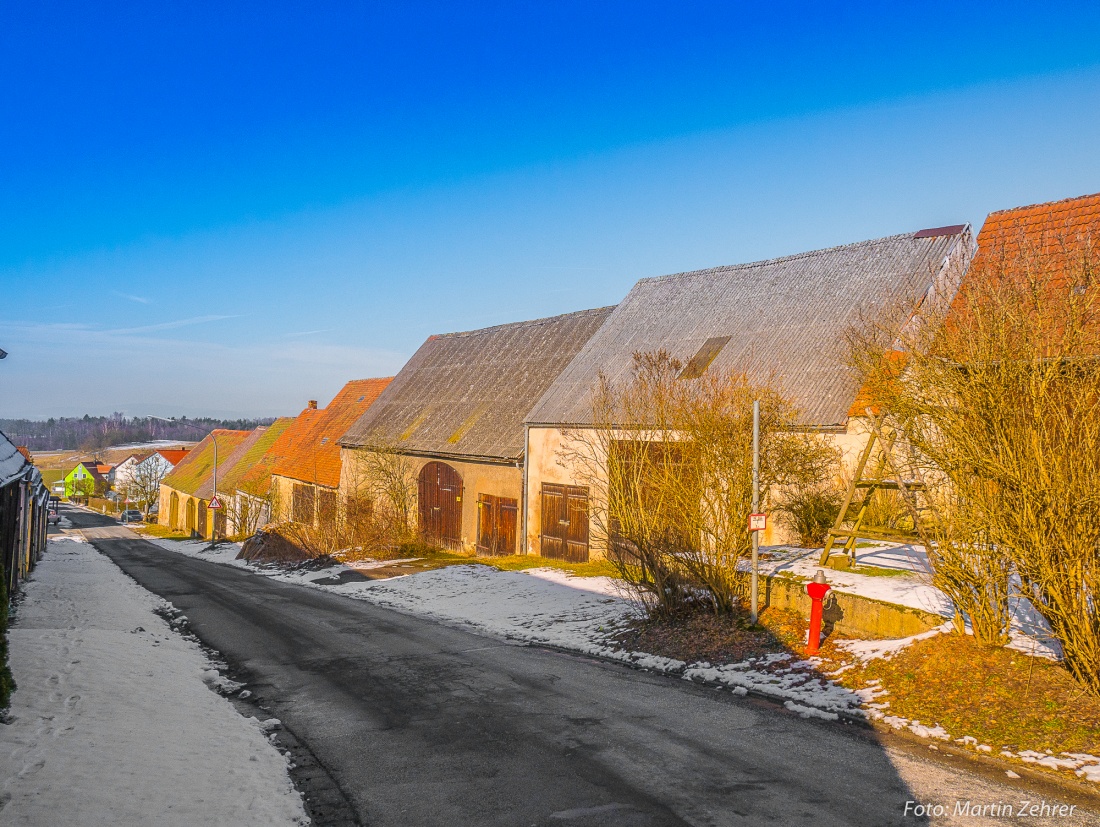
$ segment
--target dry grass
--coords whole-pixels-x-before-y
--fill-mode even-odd
[[[972,637],[952,634],[917,642],[889,660],[877,660],[841,675],[841,683],[855,688],[877,678],[889,694],[880,700],[889,702],[887,713],[942,726],[955,738],[968,734],[995,749],[1079,752],[1100,755],[1100,699],[1083,692],[1063,665],[1001,647],[982,645]]]
[[[185,540],[190,539],[189,534],[154,523],[148,523],[144,524],[131,524],[129,527],[142,534],[154,537],[175,540]]]
[[[487,565],[503,571],[517,571],[535,568],[551,568],[566,571],[575,576],[584,577],[604,576],[609,577],[619,577],[618,571],[614,565],[607,560],[597,560],[584,563],[573,563],[535,555],[510,555],[512,556],[464,558],[463,562]]]
[[[646,619],[637,621],[616,636],[617,643],[625,649],[650,653],[689,662],[707,661],[715,665],[738,662],[765,654],[800,650],[805,639],[807,623],[797,612],[775,609],[766,609],[760,613],[760,622],[755,628],[749,623],[747,614],[740,612],[722,615],[706,612],[687,613],[670,619]]]

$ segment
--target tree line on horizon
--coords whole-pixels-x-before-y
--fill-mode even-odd
[[[69,450],[96,450],[122,445],[160,440],[191,442],[199,440],[214,429],[250,430],[274,422],[274,417],[247,419],[221,419],[209,417],[164,419],[151,417],[128,417],[118,411],[108,416],[59,417],[42,420],[28,419],[0,419],[0,428],[14,444],[25,446],[32,451]]]

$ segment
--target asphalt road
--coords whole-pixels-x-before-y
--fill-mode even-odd
[[[927,822],[904,814],[905,801],[953,800],[961,795],[980,800],[1020,801],[1020,789],[882,745],[865,729],[800,719],[770,705],[681,681],[536,648],[512,645],[347,598],[284,583],[166,551],[119,529],[92,542],[138,582],[183,610],[201,641],[217,650],[329,772],[363,825],[615,825],[914,824]],[[114,520],[67,508],[74,527],[115,525]]]

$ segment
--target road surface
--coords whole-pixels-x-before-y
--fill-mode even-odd
[[[906,801],[952,805],[958,798],[990,803],[1040,797],[1026,780],[1013,784],[959,763],[923,758],[922,747],[885,746],[865,728],[803,720],[769,704],[620,666],[531,647],[513,645],[348,598],[279,582],[241,570],[172,553],[141,539],[108,518],[67,507],[66,514],[99,549],[147,589],[167,599],[188,616],[193,633],[224,656],[231,668],[321,763],[346,798],[345,813],[329,813],[330,822],[376,825],[637,825],[852,825],[996,823],[990,820],[923,819],[905,812]],[[1073,821],[1049,823],[1100,824],[1078,805]]]

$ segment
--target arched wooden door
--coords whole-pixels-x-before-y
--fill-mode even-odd
[[[186,510],[186,529],[188,533],[194,532],[196,528],[196,511],[194,499],[189,498],[187,501]]]
[[[426,540],[446,548],[461,550],[461,520],[463,485],[462,478],[455,469],[445,463],[434,461],[425,465],[420,473],[418,481],[418,502],[420,529]]]
[[[174,492],[170,495],[169,518],[169,527],[173,530],[179,530],[179,496]]]

